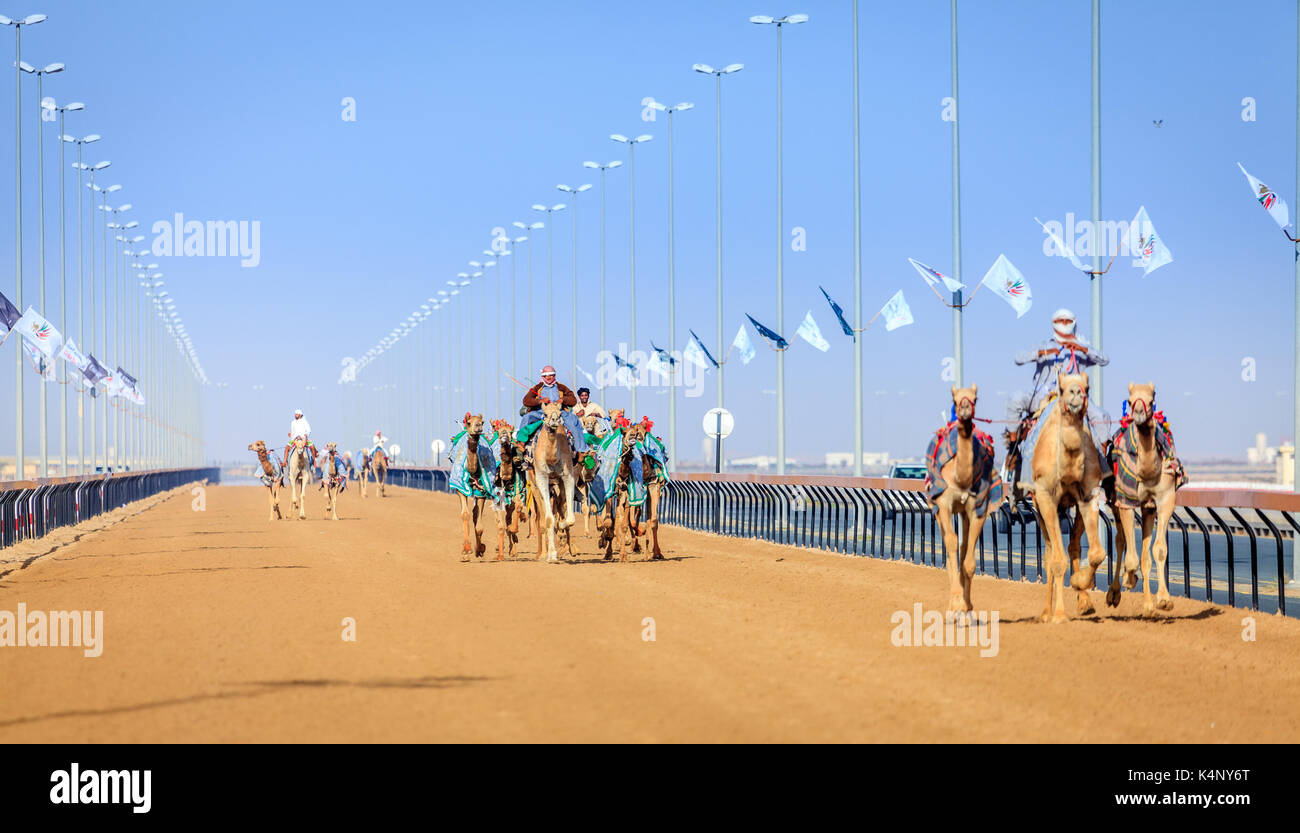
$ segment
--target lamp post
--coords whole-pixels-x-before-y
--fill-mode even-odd
[[[956,112],[952,121],[952,152],[953,280],[961,282],[961,223],[960,200],[960,152],[959,117],[960,111],[958,79],[958,53],[957,0],[950,0],[951,60],[952,95]],[[964,307],[962,290],[958,289],[953,294],[953,351],[955,383],[959,387],[964,385],[964,351],[963,318]]]
[[[108,259],[107,244],[108,240],[107,227],[109,210],[107,204],[108,195],[121,189],[120,183],[100,189],[92,184],[92,188],[100,194],[101,204],[98,208],[103,214],[101,267],[102,289],[101,322],[102,326],[101,343],[103,357],[111,365],[112,361],[107,359],[108,335],[108,276],[107,271]],[[108,443],[109,399],[106,395],[101,424],[101,437],[103,446],[105,474],[111,469]],[[115,449],[112,461],[116,462],[119,450]],[[109,371],[114,372],[113,368],[109,366]]]
[[[38,24],[46,19],[45,14],[34,14],[17,21],[0,15],[0,25],[13,25],[15,34],[15,88],[16,92],[15,145],[16,154],[15,171],[15,232],[16,284],[15,303],[19,311],[23,312],[22,247],[22,201],[21,146],[21,27]],[[23,369],[22,349],[15,349],[16,419],[15,480],[23,480],[25,476],[24,443]]]
[[[531,241],[526,238],[519,239],[529,241],[528,252],[528,285],[526,318],[528,322],[528,338],[527,363],[530,373],[534,372],[533,335],[532,295],[533,279],[532,259],[531,252],[532,248]],[[519,229],[533,231],[543,228],[547,225],[539,221],[529,224],[515,220],[512,224]]]
[[[90,269],[89,297],[90,303],[90,336],[85,348],[88,354],[94,349],[96,331],[95,322],[95,238],[93,223],[89,233],[90,249],[89,265]],[[97,446],[95,433],[96,423],[96,409],[93,402],[96,397],[92,396],[90,407],[89,445],[91,469],[96,468]],[[83,164],[82,169],[90,173],[90,182],[85,185],[93,191],[98,190],[95,181],[97,172],[110,166],[112,162],[105,160],[92,166]],[[93,195],[91,199],[92,217],[94,208],[94,200]]]
[[[859,76],[859,43],[858,0],[853,0],[852,24],[853,28],[852,46],[853,50],[853,163],[854,177],[853,186],[854,208],[853,240],[854,262],[854,329],[861,329],[861,218],[860,109]],[[863,476],[863,340],[859,331],[854,338],[854,476]]]
[[[43,105],[43,77],[48,74],[58,73],[64,71],[64,63],[52,63],[40,69],[20,61],[19,66],[20,71],[35,75],[37,82],[37,93],[38,183],[38,214],[39,288],[38,301],[42,315],[46,315],[45,278],[44,201],[43,179],[44,161],[43,121],[45,109]],[[48,477],[48,441],[47,392],[44,378],[40,386],[39,417],[40,477]]]
[[[782,30],[784,26],[802,23],[808,20],[808,15],[798,14],[778,18],[762,15],[750,17],[750,22],[762,25],[776,25],[777,36],[777,236],[776,290],[777,294],[777,333],[784,331],[783,304],[783,270],[784,248],[783,203],[782,107],[782,80],[781,76],[782,62]],[[785,396],[784,351],[777,353],[777,475],[785,475]]]
[[[564,184],[559,184],[556,188],[573,196],[573,256],[572,313],[572,369],[570,378],[573,384],[577,385],[577,344],[578,322],[577,318],[578,274],[579,270],[578,263],[578,195],[590,189],[591,184],[584,184],[576,188],[572,188]]]
[[[629,283],[631,318],[631,324],[629,354],[635,349],[636,339],[635,221],[635,145],[652,140],[652,135],[645,134],[632,138],[619,134],[611,134],[611,140],[629,145],[629,157],[630,261]],[[631,388],[631,414],[637,414],[637,386],[634,379]]]
[[[509,316],[511,341],[509,365],[512,375],[518,375],[517,362],[517,328],[515,324],[517,320],[516,314],[517,300],[517,262],[518,258],[513,256],[519,243],[527,242],[529,238],[525,235],[514,237],[511,241],[511,260],[512,282],[510,312]]]
[[[583,166],[590,169],[597,169],[601,171],[601,205],[600,284],[600,341],[598,353],[605,352],[607,348],[606,341],[606,324],[605,305],[606,281],[605,277],[606,259],[605,231],[606,225],[606,170],[621,167],[621,160],[615,160],[603,165],[590,161],[584,161]],[[605,407],[605,387],[600,385],[600,402],[603,410]]]
[[[557,204],[550,207],[540,204],[535,204],[531,206],[533,210],[546,213],[548,217],[547,223],[548,239],[548,362],[553,363],[555,359],[554,354],[554,303],[553,280],[553,219],[550,215],[565,208],[565,204]]]
[[[67,315],[66,243],[65,236],[65,170],[64,147],[68,138],[64,133],[64,116],[66,112],[84,110],[84,103],[74,102],[62,107],[54,107],[59,119],[59,215],[61,306],[61,327],[66,339],[69,333]],[[60,397],[61,401],[61,476],[68,476],[68,460],[67,447],[68,441],[67,418],[68,390],[65,385]]]
[[[82,146],[99,140],[99,135],[93,134],[80,139],[64,134],[60,137],[63,143],[73,143],[77,145],[77,161],[73,166],[78,170],[77,187],[77,202],[78,220],[77,224],[78,316],[78,339],[85,351],[84,278],[83,261],[84,247],[83,232],[82,173],[89,168],[82,161]],[[82,475],[86,474],[87,462],[85,451],[85,412],[89,407],[79,398],[78,403],[78,454],[79,462],[78,473]],[[84,376],[78,380],[78,396],[84,395]]]
[[[500,399],[501,384],[500,379],[501,372],[500,363],[500,320],[497,316],[496,352],[497,368],[493,383],[495,413],[501,414]],[[490,262],[485,264],[484,269],[496,267],[502,254],[494,249],[483,250],[484,255],[494,259]],[[500,289],[502,278],[498,272],[493,274],[498,274],[497,310],[501,310],[500,297]],[[486,311],[481,311],[481,327],[480,332],[486,335]],[[487,360],[486,350],[484,352],[484,377],[489,378],[486,370]]]

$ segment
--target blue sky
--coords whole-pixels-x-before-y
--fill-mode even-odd
[[[677,347],[691,327],[714,343],[714,84],[691,64],[744,62],[745,70],[724,80],[725,340],[729,343],[746,312],[789,336],[810,308],[833,347],[824,355],[798,340],[787,355],[788,453],[803,457],[852,448],[852,354],[816,287],[852,303],[852,116],[850,3],[820,0],[775,9],[745,2],[411,4],[79,3],[52,1],[8,13],[46,12],[50,19],[24,33],[23,60],[69,66],[46,82],[46,95],[88,104],[68,119],[68,133],[104,135],[89,156],[114,162],[101,183],[119,183],[143,227],[182,211],[187,219],[260,221],[261,264],[243,269],[236,258],[167,258],[158,260],[210,378],[230,385],[205,397],[208,456],[237,459],[252,438],[279,438],[296,406],[308,407],[317,439],[361,445],[345,431],[336,382],[342,356],[359,356],[491,243],[491,228],[534,219],[531,203],[573,202],[555,184],[600,183],[580,163],[628,158],[609,133],[654,134],[637,152],[638,347],[667,346],[667,123],[641,121],[643,97],[698,105],[675,118]],[[1103,3],[1102,218],[1127,221],[1144,204],[1176,260],[1147,278],[1121,259],[1104,281],[1106,404],[1116,410],[1128,380],[1154,381],[1185,457],[1241,456],[1258,431],[1290,437],[1293,321],[1292,249],[1248,193],[1238,160],[1295,206],[1295,5],[1151,2]],[[1043,256],[1041,220],[1089,214],[1090,3],[964,2],[960,14],[963,276],[971,287],[1004,252],[1032,284],[1035,307],[1022,319],[989,292],[977,296],[965,315],[966,380],[980,384],[980,415],[1001,417],[1007,396],[1030,378],[1010,357],[1049,335],[1051,311],[1069,305],[1088,333],[1088,283],[1062,259]],[[862,4],[863,307],[867,318],[901,287],[917,320],[910,328],[866,333],[866,449],[918,455],[949,398],[941,364],[951,353],[951,316],[906,263],[909,255],[951,273],[951,126],[939,117],[950,86],[948,3]],[[761,347],[753,364],[727,366],[727,403],[737,419],[730,454],[774,452],[774,355]],[[812,17],[784,34],[785,322],[775,319],[775,31],[746,22],[751,13],[808,13]],[[628,168],[609,173],[607,228],[610,341],[627,334]],[[599,187],[579,198],[580,365],[596,364]],[[565,211],[554,224],[558,368],[568,368],[572,218]],[[37,297],[35,119],[24,120],[25,300]],[[47,127],[46,166],[49,306],[57,294],[57,147]],[[698,457],[700,415],[715,403],[711,379],[704,398],[679,400],[679,456]],[[0,84],[0,159],[12,160],[13,82]],[[545,235],[534,235],[535,299],[545,297]],[[667,397],[642,392],[640,407],[666,429]],[[0,407],[0,455],[13,449],[13,407]],[[12,231],[4,239],[0,289],[12,297]],[[11,401],[13,361],[0,361],[0,396]],[[13,198],[0,199],[0,229],[13,229]],[[12,165],[0,164],[0,193],[13,195]],[[788,249],[793,227],[806,229],[807,251]],[[28,425],[35,421],[35,374],[28,374]],[[501,319],[489,276],[486,321]],[[1256,359],[1257,381],[1241,380],[1242,358]],[[356,99],[356,122],[341,119],[343,97]],[[463,294],[424,326],[463,310]],[[1256,99],[1256,121],[1241,120],[1245,96]],[[34,106],[34,85],[24,77],[24,113]],[[492,344],[492,324],[472,342]]]

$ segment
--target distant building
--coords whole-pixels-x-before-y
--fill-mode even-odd
[[[1254,447],[1247,449],[1247,458],[1249,463],[1259,465],[1273,463],[1278,455],[1278,448],[1266,446],[1266,434],[1262,432],[1256,434],[1256,442]]]
[[[749,467],[761,469],[775,468],[778,459],[773,455],[758,455],[754,456],[741,458],[732,458],[727,461],[728,467],[739,467],[744,468]],[[796,462],[794,458],[786,457],[786,466],[795,466]]]
[[[853,452],[829,452],[824,455],[826,467],[832,468],[852,466],[853,461]],[[889,452],[863,452],[862,457],[863,466],[884,466],[889,463]]]

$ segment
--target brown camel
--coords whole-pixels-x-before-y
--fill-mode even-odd
[[[554,564],[560,560],[555,547],[556,531],[567,532],[574,525],[573,501],[576,476],[573,451],[562,419],[560,402],[542,404],[542,427],[537,430],[533,458],[532,479],[540,507],[539,517],[541,534],[546,540],[547,561]],[[557,508],[550,489],[552,480],[556,480],[560,486],[562,505]],[[539,555],[542,542],[539,536]]]
[[[483,512],[489,501],[482,484],[482,467],[478,456],[479,444],[482,438],[484,419],[481,414],[473,415],[466,413],[463,422],[466,433],[466,470],[469,476],[471,495],[460,493],[461,516],[463,529],[462,561],[468,561],[471,554],[480,558],[485,554],[486,546],[482,540],[482,532],[479,522]]]
[[[622,450],[612,492],[608,499],[598,526],[600,535],[597,546],[605,548],[604,560],[613,560],[613,541],[618,538],[620,562],[626,562],[630,552],[641,552],[640,543],[635,533],[640,508],[630,505],[629,490],[633,475],[631,464],[636,443],[644,438],[646,429],[643,423],[631,423],[614,429],[623,433]]]
[[[367,497],[367,487],[369,478],[373,473],[372,461],[369,452],[362,450],[357,465],[357,471],[361,495],[363,499]]]
[[[495,483],[498,495],[498,504],[496,508],[498,531],[498,562],[507,556],[513,556],[515,546],[518,542],[519,519],[524,510],[525,479],[523,472],[523,454],[514,439],[514,427],[502,420],[493,420],[492,424],[498,435],[500,451]]]
[[[663,485],[667,480],[667,474],[658,460],[645,453],[642,464],[643,480],[647,494],[645,505],[646,523],[641,526],[639,517],[641,507],[636,507],[636,523],[639,536],[650,536],[652,547],[651,560],[663,560],[664,556],[660,547],[658,539],[659,521],[658,517]],[[643,418],[642,423],[644,438],[641,442],[644,447],[654,440],[651,434],[653,423],[649,418]]]
[[[1140,570],[1143,582],[1144,617],[1155,617],[1157,609],[1168,611],[1173,609],[1173,601],[1168,590],[1165,573],[1167,553],[1166,532],[1175,508],[1177,491],[1187,480],[1161,412],[1154,409],[1155,391],[1154,384],[1129,383],[1129,415],[1111,442],[1108,456],[1117,474],[1110,502],[1113,515],[1118,519],[1117,547],[1124,549],[1124,585],[1130,589],[1136,586],[1139,566],[1136,544],[1134,510],[1140,511],[1142,518],[1142,544]],[[1120,570],[1116,570],[1106,596],[1106,603],[1113,607],[1120,602]],[[1149,570],[1154,555],[1159,590],[1153,603]]]
[[[325,490],[326,497],[325,516],[337,522],[337,503],[338,497],[345,487],[347,479],[347,471],[340,456],[337,454],[337,442],[328,442],[326,446],[326,458],[323,464],[323,477],[320,487]]]
[[[283,518],[278,502],[278,494],[283,484],[278,460],[272,459],[262,439],[248,445],[248,450],[256,452],[262,472],[260,479],[268,489],[271,511],[268,520],[272,521]]]
[[[1048,539],[1050,553],[1047,564],[1047,602],[1041,620],[1059,623],[1068,620],[1064,605],[1066,553],[1059,522],[1059,510],[1075,506],[1077,517],[1070,529],[1069,558],[1072,571],[1071,586],[1077,591],[1078,613],[1083,616],[1092,613],[1094,608],[1087,591],[1094,587],[1096,570],[1106,557],[1098,530],[1099,504],[1103,497],[1102,485],[1104,470],[1087,422],[1088,378],[1085,374],[1063,374],[1058,377],[1058,397],[1040,431],[1031,463],[1035,505],[1039,524]],[[1088,536],[1089,555],[1088,564],[1080,565],[1081,541],[1084,531]]]
[[[386,453],[382,448],[375,451],[370,460],[372,469],[374,473],[377,483],[380,497],[386,497],[385,486],[389,461]]]
[[[592,483],[595,477],[596,468],[589,468],[585,465],[579,465],[577,471],[578,479],[575,485],[575,491],[584,523],[583,535],[590,535],[590,518],[595,514],[598,518],[599,512],[591,503],[590,495]],[[580,421],[585,432],[590,435],[597,436],[598,422],[598,417],[591,415],[580,417]],[[594,450],[590,454],[594,457]]]
[[[950,388],[957,420],[936,432],[927,451],[927,493],[943,536],[950,589],[949,612],[964,613],[972,610],[971,592],[976,546],[990,511],[995,511],[1003,496],[1003,484],[994,467],[993,438],[974,429],[977,384],[967,388]],[[960,539],[954,528],[954,517],[960,519],[961,530]]]

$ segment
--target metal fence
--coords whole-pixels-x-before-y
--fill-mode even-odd
[[[0,549],[23,540],[42,537],[55,527],[71,525],[138,500],[182,485],[203,481],[219,483],[219,468],[192,468],[116,474],[108,476],[90,476],[47,478],[25,481],[0,482]]]
[[[681,474],[668,482],[660,511],[661,521],[697,530],[849,554],[902,560],[939,567],[946,565],[943,541],[920,481],[880,478]],[[1166,579],[1172,594],[1294,616],[1300,614],[1300,584],[1296,582],[1295,538],[1300,529],[1300,495],[1244,490],[1203,490],[1181,489],[1167,535]],[[985,524],[978,542],[977,572],[1001,578],[1045,582],[1043,563],[1044,538],[1031,503],[1014,506],[1004,503]],[[1105,585],[1109,585],[1116,564],[1114,516],[1103,510],[1101,531],[1106,543]],[[1068,537],[1068,520],[1060,521]],[[1141,524],[1135,524],[1140,544]]]
[[[390,485],[434,491],[448,491],[448,473],[447,469],[437,468],[402,467],[388,469],[388,481]]]

